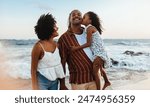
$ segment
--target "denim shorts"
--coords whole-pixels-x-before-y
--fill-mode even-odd
[[[38,85],[40,90],[58,90],[58,79],[57,79],[53,81],[49,80],[45,77],[42,75],[37,71]]]

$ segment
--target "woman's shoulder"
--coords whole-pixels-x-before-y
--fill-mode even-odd
[[[33,48],[38,48],[39,46],[39,41],[37,41],[33,46]]]
[[[40,41],[37,41],[34,45],[32,51],[41,51],[42,50],[40,45]]]

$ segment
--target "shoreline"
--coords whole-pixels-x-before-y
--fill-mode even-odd
[[[0,72],[1,76],[0,74],[0,90],[32,90],[31,85],[31,79],[20,79],[22,78],[15,79],[4,73]],[[107,87],[106,90],[150,90],[150,84],[149,86],[150,80],[150,72],[146,71],[148,72],[144,73],[145,78],[143,79],[137,80],[139,81],[131,80],[128,82],[130,84],[125,83],[123,84],[120,82],[122,85],[114,86],[118,83],[114,80],[112,83],[112,85]],[[70,87],[69,81],[69,77],[67,75],[66,80],[66,85],[70,90],[71,85]],[[104,83],[102,79],[102,84]]]

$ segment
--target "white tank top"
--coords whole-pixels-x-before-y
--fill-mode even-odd
[[[38,64],[37,71],[41,73],[40,74],[46,77],[47,79],[52,80],[52,81],[57,79],[58,78],[63,78],[65,77],[63,69],[61,62],[61,61],[58,48],[56,47],[55,51],[53,53],[51,52],[46,52],[44,48],[40,42],[39,43],[42,48],[44,52],[44,55],[42,59],[40,59]]]

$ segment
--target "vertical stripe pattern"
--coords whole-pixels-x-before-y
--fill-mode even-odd
[[[70,52],[70,47],[73,46],[79,46],[79,44],[76,39],[74,34],[68,31],[62,35],[59,39],[58,42],[59,46],[59,50],[61,58],[62,59],[66,59],[66,63],[68,63],[69,72],[70,76],[70,83],[80,84],[85,83],[87,83],[93,81],[92,73],[93,69],[92,70],[93,65],[91,61],[82,49],[80,50],[78,50],[74,52]]]

